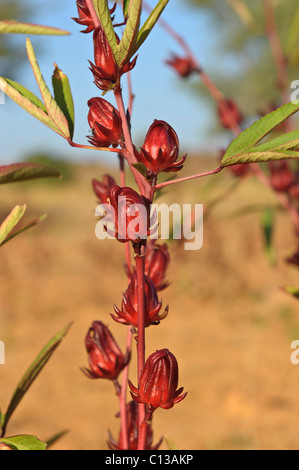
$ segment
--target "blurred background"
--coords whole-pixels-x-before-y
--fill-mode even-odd
[[[155,440],[165,433],[180,449],[298,449],[298,390],[299,368],[290,363],[290,342],[299,339],[298,301],[281,290],[283,285],[298,285],[298,271],[284,262],[297,249],[291,223],[284,211],[276,210],[270,249],[265,233],[265,211],[279,207],[274,193],[254,178],[238,179],[228,170],[209,179],[175,186],[164,193],[163,203],[202,203],[208,208],[204,225],[204,246],[200,251],[188,252],[176,241],[168,242],[172,260],[168,274],[171,285],[162,295],[164,305],[170,304],[170,314],[160,325],[147,329],[147,353],[166,347],[176,355],[180,368],[180,384],[188,393],[188,397],[170,411],[158,410],[154,418]],[[109,172],[118,180],[117,160],[113,155],[68,148],[64,141],[25,113],[7,98],[5,105],[0,106],[1,130],[1,165],[28,160],[52,165],[62,173],[63,179],[0,186],[1,221],[14,205],[27,203],[27,219],[47,213],[45,222],[0,248],[0,338],[6,345],[6,364],[0,367],[0,409],[4,411],[19,379],[45,343],[68,322],[73,321],[72,329],[17,410],[8,428],[8,434],[32,433],[45,440],[62,430],[68,433],[52,447],[56,449],[105,449],[109,428],[114,436],[118,435],[117,401],[110,383],[86,380],[79,368],[88,364],[83,339],[92,322],[97,319],[108,324],[120,345],[125,348],[126,329],[114,323],[110,316],[114,303],[119,306],[127,281],[122,265],[124,258],[123,246],[115,242],[97,240],[94,233],[96,198],[92,191],[91,180]],[[280,105],[276,71],[265,34],[265,21],[261,1],[171,0],[163,18],[185,38],[205,70],[224,93],[234,98],[245,117],[244,127],[272,107]],[[181,176],[218,167],[220,151],[232,140],[232,135],[220,127],[215,105],[196,75],[183,82],[165,62],[172,52],[183,53],[177,43],[158,25],[141,50],[132,77],[134,100],[132,127],[135,143],[141,143],[153,119],[164,119],[174,127],[180,138],[181,152],[189,155]],[[86,143],[89,130],[86,116],[88,99],[98,94],[86,61],[92,58],[92,36],[80,34],[80,28],[70,17],[78,17],[75,1],[42,0],[0,1],[0,17],[56,26],[70,31],[71,36],[54,38],[32,37],[44,76],[50,84],[54,61],[69,76],[76,109],[75,142]],[[297,0],[279,0],[274,2],[280,37],[287,57],[290,83],[298,78],[298,37],[299,9]],[[26,58],[24,36],[0,36],[0,75],[12,78],[37,93],[33,75]],[[131,379],[136,383],[133,367]]]

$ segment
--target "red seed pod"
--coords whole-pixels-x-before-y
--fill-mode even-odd
[[[109,196],[110,203],[114,211],[114,223],[115,233],[110,235],[115,236],[120,242],[124,243],[130,241],[134,243],[139,243],[143,240],[146,240],[150,232],[151,217],[150,216],[151,204],[148,199],[140,195],[131,188],[127,187],[122,188],[114,184],[110,191]]]
[[[172,408],[177,403],[183,400],[187,394],[187,393],[182,394],[183,388],[177,389],[178,383],[178,365],[175,357],[168,349],[165,349],[154,352],[147,360],[140,379],[140,385],[138,390],[129,380],[129,386],[131,390],[131,394],[134,401],[147,405],[147,411],[153,411],[159,407],[166,409]]]
[[[297,267],[298,269],[299,267],[299,247],[296,252],[291,256],[286,259],[286,261],[287,263]]]
[[[85,340],[85,345],[87,350],[90,370],[83,368],[82,370],[86,376],[93,379],[102,378],[110,380],[116,380],[119,374],[128,363],[130,359],[129,354],[123,355],[114,338],[110,331],[102,322],[97,321],[92,323],[92,325],[87,334]]]
[[[156,175],[161,172],[175,172],[181,170],[186,159],[186,156],[177,161],[179,154],[179,140],[175,131],[167,122],[155,120],[150,127],[145,139],[144,143],[141,149],[140,154],[136,154],[137,159],[149,169],[152,174]]]
[[[101,27],[97,27],[94,32],[94,56],[95,64],[89,61],[91,68],[90,68],[94,76],[96,86],[103,91],[107,91],[115,88],[115,87],[119,82],[121,75],[128,72],[133,69],[136,63],[137,57],[132,61],[125,64],[121,67],[117,65],[114,59],[114,56],[105,33]],[[117,36],[117,42],[119,42],[119,38]]]
[[[218,115],[223,127],[228,129],[235,126],[239,126],[242,122],[243,121],[243,117],[234,101],[230,99],[225,99],[227,100],[223,100],[219,101],[218,106]]]
[[[166,60],[165,63],[174,69],[180,77],[185,78],[189,77],[191,74],[199,70],[197,66],[195,65],[193,60],[192,58],[187,56],[185,57],[180,57],[174,54],[173,54],[171,58],[171,59]]]
[[[123,430],[122,427],[119,434],[118,443],[114,439],[109,431],[109,436],[108,445],[111,450],[138,450],[138,428],[139,424],[138,419],[138,406],[135,401],[131,401],[126,405],[127,427],[127,431],[129,448],[127,449],[125,448]],[[145,444],[145,450],[157,450],[160,446],[163,440],[162,437],[156,445],[152,446],[153,437],[153,433],[151,424],[148,424],[147,429],[147,434]]]
[[[110,189],[115,185],[115,181],[113,177],[107,174],[105,175],[104,175],[101,182],[95,179],[92,180],[92,185],[94,192],[96,195],[98,199],[101,204],[108,204],[109,202],[109,197]]]
[[[288,192],[292,186],[296,183],[295,177],[291,170],[287,161],[280,161],[278,162],[273,162],[269,163],[270,172],[271,176],[270,177],[271,185],[274,190],[278,192]]]
[[[165,243],[161,245],[156,244],[156,240],[150,240],[147,244],[146,256],[145,261],[145,274],[150,277],[158,291],[162,290],[169,286],[169,282],[165,280],[167,269],[169,265],[170,261],[170,255],[168,249],[168,245]]]
[[[97,147],[107,147],[111,146],[116,147],[122,143],[123,139],[122,124],[119,112],[108,102],[102,98],[96,97],[89,100],[88,103],[89,108],[88,119],[89,125],[92,130],[93,136],[88,140],[91,144]]]
[[[111,314],[112,318],[116,321],[122,324],[138,327],[138,290],[137,275],[135,272],[132,276],[131,281],[126,291],[123,295],[121,310],[119,310],[115,305],[114,308],[116,315]],[[162,303],[158,298],[156,289],[154,283],[149,277],[145,276],[145,289],[144,293],[145,299],[145,327],[149,327],[151,325],[157,325],[168,315],[168,306],[163,313],[159,314],[162,307]]]

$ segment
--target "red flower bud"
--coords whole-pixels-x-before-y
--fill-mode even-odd
[[[102,98],[97,97],[89,100],[88,105],[90,109],[88,115],[88,119],[89,125],[92,130],[93,136],[89,140],[91,144],[97,147],[108,147],[111,145],[116,148],[123,140],[122,125],[120,116],[117,110],[108,102]]]
[[[138,296],[137,292],[138,288],[137,279],[137,275],[135,272],[132,276],[131,281],[123,297],[122,305],[120,311],[115,305],[114,308],[117,316],[111,314],[112,318],[116,321],[123,324],[138,327]],[[166,318],[168,311],[168,307],[166,308],[164,313],[159,315],[162,306],[162,302],[158,300],[157,292],[154,283],[149,277],[145,276],[145,289],[144,293],[145,299],[145,328],[153,324],[155,325],[159,324],[162,319]]]
[[[150,232],[150,210],[151,204],[148,199],[140,195],[131,188],[127,187],[122,188],[116,185],[111,188],[109,196],[111,205],[114,211],[114,221],[115,233],[113,235],[121,242],[126,242],[131,241],[138,244],[141,240],[145,240]]]
[[[165,61],[165,63],[173,68],[177,73],[177,74],[183,78],[187,78],[188,77],[193,73],[199,70],[198,69],[198,68],[194,62],[191,57],[180,57],[174,54],[173,54],[171,59]]]
[[[109,175],[104,175],[101,183],[100,181],[99,181],[95,179],[92,180],[92,184],[94,192],[98,198],[101,204],[108,204],[109,202],[109,197],[110,189],[115,185],[115,181],[113,177]]]
[[[136,155],[139,161],[143,164],[155,175],[161,172],[175,172],[182,169],[186,156],[177,161],[179,154],[179,140],[177,135],[173,128],[169,124],[164,121],[155,120],[150,127],[145,139],[143,146],[139,154]]]
[[[218,106],[218,110],[219,118],[224,128],[231,128],[231,127],[240,125],[243,120],[243,117],[234,101],[230,99],[226,99],[228,100],[223,100],[219,101]]]
[[[281,161],[276,163],[272,161],[269,165],[271,176],[271,185],[274,190],[278,192],[287,192],[296,182],[295,177],[286,161]]]
[[[155,352],[148,358],[141,376],[139,389],[133,386],[129,380],[129,386],[131,390],[131,394],[134,401],[146,404],[148,411],[153,411],[159,407],[166,409],[172,408],[177,403],[183,400],[187,394],[185,392],[182,396],[183,388],[177,389],[178,383],[178,365],[175,357],[168,349],[164,349]]]
[[[165,279],[167,269],[170,261],[170,257],[167,244],[159,245],[156,244],[156,240],[150,240],[147,244],[146,256],[145,261],[145,273],[153,282],[157,290],[160,291],[168,287],[169,283]]]
[[[76,1],[79,17],[80,18],[71,18],[79,24],[83,26],[87,26],[87,29],[81,32],[85,33],[89,33],[93,31],[95,28],[94,22],[91,15],[88,7],[86,3],[86,0],[78,0]],[[116,2],[113,8],[109,10],[111,15],[115,12],[116,8]],[[113,17],[112,20],[114,19]]]
[[[95,64],[89,61],[91,66],[91,70],[94,76],[96,86],[102,90],[107,91],[115,88],[119,81],[121,75],[132,70],[136,63],[137,57],[131,62],[126,62],[121,68],[115,63],[114,56],[105,33],[101,27],[97,27],[94,32],[94,54]],[[117,41],[119,44],[119,39],[117,36]]]
[[[109,432],[109,438],[108,445],[111,450],[138,450],[138,411],[138,406],[135,401],[131,401],[126,405],[127,427],[127,433],[128,437],[129,449],[126,449],[124,445],[124,440],[123,429],[121,428],[119,435],[118,442],[115,441]],[[145,450],[157,450],[162,442],[163,438],[154,446],[152,446],[153,437],[153,433],[151,424],[148,424],[147,429],[147,433],[145,445]]]
[[[91,379],[103,378],[110,380],[116,380],[119,374],[128,363],[130,359],[129,354],[123,355],[108,328],[101,322],[93,322],[92,326],[89,330],[85,339],[85,344],[89,357],[89,365],[91,370],[84,368],[81,370]]]

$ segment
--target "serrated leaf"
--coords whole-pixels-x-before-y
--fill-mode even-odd
[[[275,149],[270,151],[251,151],[231,157],[221,164],[222,167],[224,167],[236,164],[251,163],[260,163],[274,161],[290,159],[295,159],[299,158],[299,153],[295,151],[276,151]]]
[[[5,220],[1,223],[0,228],[0,247],[5,241],[10,233],[19,222],[23,216],[26,210],[26,205],[20,206],[18,205],[12,210]]]
[[[27,38],[26,45],[28,57],[35,77],[46,107],[49,116],[55,124],[58,129],[58,133],[65,138],[68,139],[70,138],[70,132],[67,119],[51,94],[48,88],[40,70],[32,44],[29,38]]]
[[[45,214],[43,215],[38,217],[25,226],[9,235],[0,245],[1,246],[5,245],[6,243],[10,241],[17,236],[31,228],[37,225],[43,221],[48,216]]]
[[[74,118],[75,120],[74,111],[74,103],[68,77],[61,71],[55,63],[55,69],[52,77],[52,81],[54,92],[54,96],[55,100],[62,111],[68,122],[69,130],[71,139],[73,138],[74,130]]]
[[[28,390],[59,345],[71,327],[71,323],[65,327],[51,339],[41,351],[33,362],[29,367],[19,382],[14,393],[6,411],[2,429],[4,435],[8,423],[13,413],[20,402]]]
[[[0,166],[0,184],[4,184],[17,182],[35,179],[42,178],[46,178],[53,177],[57,178],[61,176],[58,171],[50,167],[42,165],[31,163],[23,162],[25,163],[20,163],[2,166]]]
[[[17,104],[31,115],[40,121],[45,125],[50,128],[57,133],[60,134],[60,130],[49,116],[46,111],[45,107],[38,98],[21,85],[17,84],[15,86],[13,81],[0,77],[0,89],[8,96]]]
[[[105,33],[110,46],[115,58],[119,50],[115,33],[112,22],[108,4],[107,0],[92,0],[98,17],[100,21],[102,27]]]
[[[6,20],[4,21],[0,21],[0,34],[5,34],[9,33],[18,34],[46,35],[68,35],[71,34],[67,31],[56,28],[45,26],[27,23],[18,22],[13,20]]]
[[[133,55],[131,50],[134,50],[137,38],[140,25],[140,19],[142,8],[142,0],[131,0],[128,9],[128,14],[126,27],[118,48],[119,48],[119,52],[116,56],[117,63],[121,66]]]
[[[262,156],[258,155],[259,147],[254,147],[271,132],[299,110],[299,104],[289,103],[265,116],[260,119],[240,134],[230,145],[224,155],[221,162],[221,166],[228,166],[232,164],[239,163],[262,161],[268,161],[272,158],[271,154]],[[297,157],[295,153],[286,158],[292,158]],[[273,154],[273,159],[280,159],[278,154],[276,158]],[[241,158],[243,154],[245,157]]]
[[[160,0],[149,16],[140,30],[136,41],[135,47],[132,48],[129,57],[130,58],[135,54],[144,42],[156,24],[167,5],[169,1],[170,0]]]
[[[17,450],[21,451],[30,450],[34,450],[39,451],[46,450],[47,446],[47,444],[43,442],[35,436],[31,435],[19,435],[17,436],[13,436],[2,439],[0,439],[0,443],[4,444],[10,448],[12,450]]]

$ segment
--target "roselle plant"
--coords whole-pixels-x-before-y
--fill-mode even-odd
[[[128,287],[124,293],[117,292],[114,301],[114,313],[107,312],[107,319],[96,319],[87,330],[85,341],[88,365],[81,368],[90,380],[105,379],[111,381],[119,401],[120,430],[117,438],[109,434],[108,447],[117,450],[140,450],[157,449],[163,441],[153,444],[153,417],[160,407],[167,411],[180,403],[187,395],[179,381],[179,365],[173,351],[167,349],[167,337],[159,350],[148,353],[146,349],[146,332],[158,326],[161,321],[172,321],[168,306],[163,306],[158,293],[168,286],[167,270],[170,260],[167,246],[156,240],[149,240],[156,217],[151,210],[154,199],[161,188],[219,173],[225,168],[240,168],[247,164],[253,172],[257,163],[298,158],[298,131],[268,140],[267,144],[261,144],[262,140],[299,110],[299,103],[287,103],[259,120],[241,133],[239,127],[241,117],[233,101],[225,99],[216,89],[191,54],[181,60],[174,56],[170,62],[180,75],[185,77],[191,73],[199,73],[217,96],[220,116],[224,126],[235,129],[236,137],[223,154],[218,167],[206,172],[178,178],[177,173],[188,166],[187,155],[180,156],[180,146],[178,134],[169,123],[156,118],[149,128],[140,149],[132,140],[131,129],[134,124],[132,110],[133,95],[131,90],[126,106],[121,85],[138,66],[137,52],[142,53],[141,47],[158,21],[169,0],[160,0],[141,26],[141,14],[145,3],[141,0],[124,0],[118,4],[110,5],[107,0],[78,0],[76,4],[78,12],[75,21],[84,28],[82,32],[91,35],[90,79],[95,83],[95,95],[88,100],[89,111],[87,118],[91,131],[88,137],[89,145],[74,142],[74,109],[69,80],[56,65],[53,75],[53,95],[48,87],[39,67],[32,43],[28,38],[26,44],[28,58],[41,93],[42,101],[22,86],[5,78],[0,78],[1,87],[15,102],[63,138],[70,146],[113,153],[119,161],[119,181],[106,174],[101,181],[93,179],[92,186],[99,201],[106,208],[105,231],[116,240],[110,243],[123,243],[126,259],[125,274],[128,278]],[[126,351],[121,351],[106,323],[111,317],[126,334]],[[134,188],[127,185],[126,173],[129,169],[136,183]],[[137,369],[137,381],[131,381],[128,376],[133,367]],[[159,182],[161,173],[170,173],[171,178]],[[115,14],[122,14],[122,21],[116,25]],[[133,364],[133,347],[137,349],[136,365]],[[109,95],[114,95],[116,107],[109,102]],[[128,390],[132,399],[126,401]],[[130,262],[134,253],[134,263]]]

